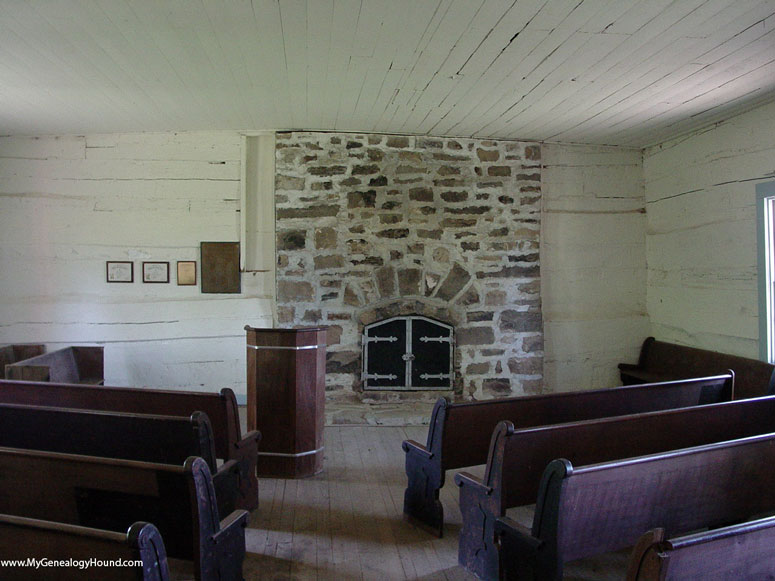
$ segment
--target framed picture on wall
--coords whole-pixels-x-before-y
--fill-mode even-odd
[[[196,285],[196,261],[177,261],[177,284],[181,286]]]
[[[106,281],[109,283],[131,283],[134,281],[133,262],[129,261],[106,261]]]
[[[169,262],[152,262],[143,262],[143,283],[169,283]]]

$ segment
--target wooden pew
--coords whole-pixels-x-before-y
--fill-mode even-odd
[[[51,381],[67,383],[101,384],[104,380],[104,358],[103,347],[81,346],[71,346],[12,363],[5,366],[5,377],[9,379],[37,381]]]
[[[0,380],[0,403],[18,404],[135,413],[190,417],[196,411],[204,412],[209,418],[212,427],[216,458],[223,460],[236,460],[240,468],[239,494],[236,507],[252,510],[258,506],[258,479],[256,473],[257,452],[261,434],[254,430],[242,436],[237,403],[234,392],[228,388],[221,389],[220,393],[114,387],[56,383]]]
[[[775,545],[775,516],[755,520],[667,539],[663,528],[656,528],[643,534],[633,550],[628,566],[626,581],[675,581],[693,579],[710,579],[726,581],[737,581],[743,579],[775,579],[775,557],[772,550]]]
[[[460,488],[460,505],[463,521],[459,539],[459,563],[484,579],[496,579],[498,570],[498,557],[495,545],[494,522],[510,508],[535,503],[544,468],[555,458],[565,458],[578,465],[609,461],[761,434],[775,431],[775,396],[764,397],[656,412],[652,412],[517,430],[510,422],[501,422],[493,433],[485,474],[481,480],[464,472],[455,475],[455,482]]]
[[[134,522],[125,533],[97,529],[43,520],[0,514],[0,560],[13,560],[44,559],[50,562],[76,562],[68,566],[30,565],[14,567],[0,565],[0,577],[5,581],[26,581],[33,578],[39,581],[84,581],[100,577],[118,581],[169,581],[170,577],[165,547],[160,533],[154,525],[144,522]],[[141,561],[141,566],[117,566],[120,561]],[[117,563],[111,567],[98,566],[93,560]],[[86,562],[90,566],[80,566]]]
[[[432,413],[426,445],[410,440],[404,441],[402,447],[405,453],[405,468],[408,482],[404,497],[404,515],[442,537],[443,529],[443,509],[438,494],[444,484],[446,471],[486,463],[492,432],[500,420],[509,420],[518,428],[705,404],[731,400],[733,396],[734,375],[730,373],[724,375],[666,383],[499,399],[480,402],[451,403],[444,398],[437,400]]]
[[[5,378],[5,366],[16,362],[43,354],[45,351],[45,346],[41,344],[11,344],[0,347],[0,379]]]
[[[585,466],[575,466],[566,459],[553,460],[547,467],[542,478],[531,531],[506,517],[498,519],[496,531],[501,549],[502,579],[532,579],[546,581],[561,579],[564,562],[633,546],[645,531],[660,526],[674,534],[740,521],[775,509],[775,434],[771,434]]]
[[[0,447],[17,448],[179,465],[189,456],[202,457],[213,474],[219,509],[226,514],[236,509],[240,476],[238,463],[232,459],[218,466],[214,449],[211,425],[205,413],[195,412],[188,418],[173,416],[130,414],[8,404],[0,404]]]
[[[729,369],[735,371],[735,398],[757,397],[775,394],[775,365],[758,360],[660,341],[650,336],[643,343],[637,364],[619,363],[619,368],[623,384],[637,384],[645,382],[664,381],[722,373]]]
[[[0,448],[0,513],[72,524],[86,527],[123,532],[135,521],[153,522],[161,534],[169,557],[193,561],[196,578],[203,581],[242,581],[242,566],[245,550],[245,529],[248,513],[241,509],[221,516],[214,501],[215,491],[207,463],[202,458],[190,457],[181,466],[6,448]]]

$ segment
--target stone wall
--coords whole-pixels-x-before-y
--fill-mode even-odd
[[[421,314],[455,326],[456,341],[454,396],[477,399],[535,392],[543,387],[543,339],[539,276],[539,246],[541,198],[541,148],[535,143],[506,141],[309,132],[277,133],[276,166],[277,318],[283,326],[329,326],[327,385],[330,398],[378,400],[418,397],[415,393],[361,391],[361,336],[364,325],[396,314]],[[427,397],[434,399],[441,393],[432,391]]]

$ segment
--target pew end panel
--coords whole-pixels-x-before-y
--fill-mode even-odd
[[[463,522],[459,535],[458,563],[480,578],[485,580],[498,578],[498,550],[495,544],[495,522],[497,518],[505,515],[501,495],[502,471],[506,440],[516,431],[510,421],[501,421],[497,426],[492,435],[486,471],[481,481],[467,472],[460,472],[455,475],[455,482],[459,489],[459,503]]]
[[[563,575],[563,560],[559,555],[557,538],[560,532],[560,497],[564,480],[573,473],[573,467],[570,461],[560,458],[550,462],[544,471],[540,482],[532,529],[529,531],[512,520],[502,516],[498,518],[493,528],[499,550],[498,557],[498,566],[492,579],[511,579],[529,579],[535,581],[561,580]]]
[[[237,507],[250,511],[258,509],[258,479],[256,470],[259,444],[261,439],[261,432],[254,430],[247,433],[245,437],[233,442],[232,449],[227,457],[237,462],[238,466],[239,481],[238,500]]]
[[[446,417],[451,402],[446,398],[439,398],[435,404],[431,415],[426,443],[424,446],[418,442],[409,439],[402,443],[402,448],[405,453],[405,471],[407,478],[407,488],[405,489],[403,511],[406,519],[439,537],[443,537],[443,506],[439,499],[439,493],[445,482],[445,472],[441,456]]]
[[[200,458],[188,458],[184,467],[192,476],[191,484],[198,502],[196,509],[198,511],[199,541],[194,560],[198,578],[202,580],[217,579],[225,581],[242,581],[242,570],[245,553],[245,530],[248,518],[248,512],[244,510],[235,510],[222,519],[218,513],[214,487],[207,463]]]
[[[136,560],[141,562],[141,567],[110,567],[110,579],[120,581],[171,581],[164,543],[158,529],[150,523],[134,522],[125,533],[103,530],[62,523],[2,514],[0,518],[0,558],[17,560],[38,559],[87,561],[91,559],[103,560]],[[83,581],[93,579],[106,571],[100,568],[58,567],[40,567],[34,572],[35,579],[42,581]],[[5,567],[0,570],[3,581],[25,581],[30,579],[32,567],[19,568]]]

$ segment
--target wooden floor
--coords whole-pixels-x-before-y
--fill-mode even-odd
[[[295,480],[259,479],[259,509],[253,513],[246,533],[247,554],[244,566],[245,581],[272,579],[326,580],[395,579],[471,580],[476,578],[457,566],[457,542],[461,519],[457,503],[457,492],[451,473],[441,495],[447,524],[444,538],[440,539],[404,521],[402,517],[403,492],[406,484],[401,443],[406,438],[424,442],[428,427],[333,426],[325,428],[325,468],[323,473],[313,478]]]
[[[425,580],[476,580],[474,576],[457,565],[457,548],[461,519],[453,471],[449,472],[440,496],[444,507],[445,529],[441,539],[404,521],[402,515],[403,496],[406,480],[401,442],[406,439],[426,442],[427,426],[384,427],[383,426],[329,426],[325,428],[325,470],[317,477],[295,480],[259,479],[259,508],[252,513],[246,533],[246,555],[243,571],[246,581],[267,580],[331,580],[335,581],[420,579]],[[623,580],[628,550],[566,564],[564,579],[568,581]],[[530,527],[533,506],[511,509],[507,515]],[[484,466],[465,469],[476,475],[482,475]]]

